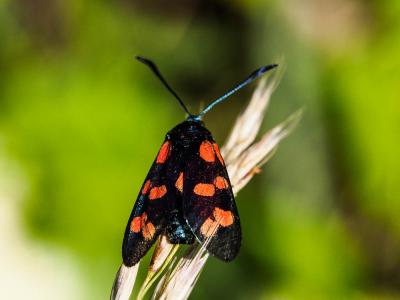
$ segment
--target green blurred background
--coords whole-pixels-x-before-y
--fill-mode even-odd
[[[145,175],[167,131],[184,118],[179,106],[145,67],[132,59],[135,54],[147,55],[158,63],[165,76],[194,111],[223,93],[255,68],[284,58],[286,70],[268,111],[264,131],[302,106],[305,110],[303,121],[263,170],[237,197],[243,228],[243,247],[238,258],[230,265],[210,258],[191,299],[400,299],[400,98],[400,2],[396,0],[377,1],[347,0],[264,1],[260,0],[152,1],[0,0],[0,287],[2,296],[9,299],[107,299],[121,258],[121,243],[127,219]],[[206,115],[205,122],[221,146],[235,118],[247,102],[254,87],[254,83]]]

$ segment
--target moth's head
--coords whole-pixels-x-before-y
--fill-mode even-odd
[[[194,122],[202,124],[204,127],[204,122],[202,120],[202,116],[198,115],[192,115],[190,113],[186,119],[186,121],[190,122]]]
[[[210,139],[212,136],[209,130],[207,129],[202,121],[198,119],[191,119],[189,118],[177,125],[167,133],[167,138],[173,139],[177,143],[181,144],[184,147],[188,147],[196,141],[200,141],[206,139]]]

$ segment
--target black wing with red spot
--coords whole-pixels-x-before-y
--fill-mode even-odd
[[[235,258],[240,248],[241,236],[240,222],[227,172],[224,163],[217,146],[208,130],[198,121],[185,121],[178,125],[169,132],[145,180],[128,222],[123,243],[123,261],[126,266],[135,265],[147,252],[160,234],[165,232],[170,242],[174,244],[190,244],[194,242],[195,237],[204,244],[209,252],[222,260],[229,261]]]
[[[171,155],[172,149],[172,142],[167,138],[161,147],[157,156],[144,182],[133,209],[126,228],[122,247],[123,261],[126,266],[131,266],[136,264],[147,252],[160,234],[166,226],[167,221],[168,199],[168,188],[166,183],[168,175],[167,168],[167,162]]]
[[[184,216],[190,227],[197,238],[201,243],[206,245],[207,250],[213,255],[225,261],[230,261],[234,259],[239,251],[241,243],[241,232],[240,221],[233,194],[227,171],[217,145],[208,130],[203,127],[200,134],[199,139],[191,143],[190,148],[186,153],[185,162],[185,167],[183,179],[183,191],[184,195],[183,206],[183,210]]]

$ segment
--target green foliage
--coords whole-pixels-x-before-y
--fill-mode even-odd
[[[339,49],[326,37],[311,37],[296,27],[285,6],[261,1],[212,2],[209,7],[201,5],[178,9],[176,1],[169,7],[128,2],[72,1],[57,4],[40,18],[33,7],[20,2],[3,1],[0,5],[0,68],[0,136],[7,150],[5,159],[17,162],[27,180],[28,187],[18,208],[24,228],[31,238],[27,243],[59,246],[71,255],[83,274],[82,295],[107,297],[120,260],[120,249],[125,225],[139,189],[166,131],[183,119],[183,112],[147,70],[132,59],[135,54],[149,56],[157,62],[171,83],[195,111],[201,98],[207,103],[238,81],[256,66],[271,62],[282,53],[286,57],[286,72],[271,105],[269,125],[303,106],[307,110],[300,128],[283,143],[264,173],[254,180],[237,199],[244,230],[243,249],[237,261],[228,265],[211,259],[193,293],[193,299],[228,296],[232,299],[267,299],[276,298],[299,299],[389,299],[399,294],[400,224],[399,90],[400,32],[398,1],[385,1],[368,5],[361,2],[363,31]],[[206,122],[218,138],[226,136],[230,121],[235,117],[250,93],[243,92],[208,115]]]

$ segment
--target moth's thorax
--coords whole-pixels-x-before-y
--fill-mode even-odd
[[[208,140],[212,140],[212,136],[209,130],[205,128],[204,123],[199,120],[186,120],[179,124],[167,133],[167,138],[175,141],[181,145],[186,148],[193,144],[193,142],[197,141]]]

